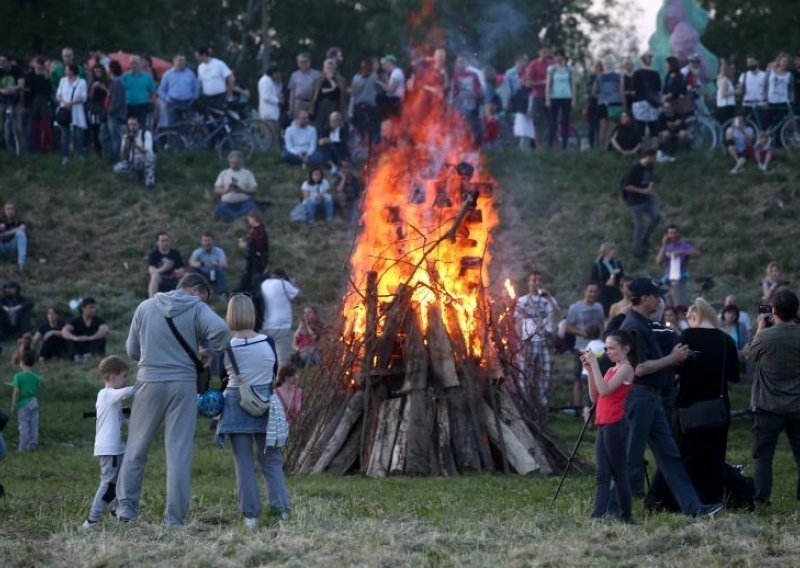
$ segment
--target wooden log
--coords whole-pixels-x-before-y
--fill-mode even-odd
[[[347,391],[345,398],[339,406],[335,414],[322,433],[317,437],[312,436],[301,454],[299,461],[301,474],[305,474],[311,472],[319,456],[324,450],[337,428],[343,417],[348,406],[354,395],[355,391]]]
[[[437,303],[432,303],[428,309],[428,323],[427,338],[430,361],[433,376],[438,381],[442,388],[452,388],[460,385],[453,356],[453,348],[444,325],[441,309]]]
[[[421,390],[415,389],[408,396],[407,405],[409,409],[409,419],[407,435],[407,445],[405,473],[415,475],[431,475],[431,454],[430,449],[433,441],[434,409],[431,390]]]
[[[506,424],[499,420],[499,430],[492,416],[492,410],[486,402],[482,401],[480,405],[480,411],[486,424],[489,437],[493,444],[499,447],[502,443],[505,445],[507,459],[516,472],[521,475],[526,475],[539,469],[539,465],[534,458]]]
[[[450,476],[457,474],[456,466],[451,445],[450,424],[447,401],[443,397],[438,397],[435,404],[436,414],[436,453],[438,464],[438,468],[443,476]]]
[[[411,406],[407,396],[406,399],[397,432],[397,436],[394,447],[392,451],[390,466],[389,470],[390,474],[402,474],[405,470],[408,445],[408,431],[410,419],[410,414]]]
[[[401,393],[408,393],[414,390],[419,390],[427,388],[428,368],[428,355],[424,344],[422,331],[417,312],[413,309],[408,312],[406,319],[406,333],[403,345],[403,356],[405,367],[405,375]]]
[[[363,418],[353,428],[345,443],[336,455],[331,461],[327,469],[328,472],[338,475],[345,475],[354,467],[359,457],[359,453],[362,427],[360,427]]]
[[[391,460],[392,450],[394,446],[400,421],[403,400],[399,398],[385,400],[380,406],[377,429],[375,434],[369,462],[366,469],[366,476],[373,478],[385,477],[388,473]]]
[[[534,458],[539,466],[540,472],[544,474],[549,475],[553,473],[553,469],[549,459],[541,444],[532,431],[529,425],[520,415],[520,407],[513,402],[511,394],[505,387],[498,390],[498,397],[502,421],[506,424]]]
[[[312,472],[317,473],[325,471],[332,460],[344,444],[354,425],[363,414],[364,395],[363,391],[358,391],[351,398],[337,427],[314,466]]]
[[[365,392],[364,407],[364,417],[359,438],[359,456],[363,472],[368,459],[368,451],[371,440],[369,434],[372,430],[373,423],[378,413],[373,409],[378,407],[373,403],[373,383],[371,376],[374,360],[374,351],[377,338],[377,308],[378,304],[377,285],[377,272],[369,271],[366,275],[366,288],[365,292],[366,318],[364,356],[362,363],[362,380]]]
[[[403,330],[404,320],[410,305],[413,289],[405,284],[400,284],[397,289],[393,300],[388,308],[381,337],[377,340],[374,355],[376,362],[375,366],[380,369],[388,369],[393,366],[395,357],[399,354],[402,348],[398,335]]]
[[[466,394],[461,387],[446,390],[449,424],[449,430],[453,454],[458,471],[462,473],[474,471],[481,471],[481,460],[478,454],[478,442],[474,434],[469,414],[469,409]]]

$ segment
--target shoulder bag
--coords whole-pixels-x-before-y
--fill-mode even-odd
[[[255,388],[247,384],[240,373],[238,365],[233,352],[233,350],[230,346],[225,349],[229,359],[234,373],[239,380],[239,393],[240,399],[239,403],[241,408],[250,415],[254,417],[262,417],[269,411],[270,403],[270,396],[264,398],[256,392]],[[275,362],[273,366],[273,382],[277,372],[277,355],[274,344],[271,338],[267,338],[266,341],[272,349],[275,357]]]
[[[723,347],[722,353],[723,359],[722,371],[720,379],[720,390],[718,398],[698,401],[684,408],[678,408],[678,420],[682,431],[688,433],[696,431],[716,428],[725,425],[729,420],[729,414],[724,401],[725,377],[725,367],[727,355],[727,337],[722,331]]]
[[[197,374],[197,390],[199,394],[205,393],[209,389],[211,374],[210,368],[205,366],[196,355],[195,351],[191,348],[177,329],[172,319],[165,316],[168,326],[178,342],[192,361],[195,366]]]
[[[63,128],[70,128],[72,121],[72,109],[64,107],[59,107],[56,112],[55,116],[55,120],[57,124]],[[74,99],[74,95],[77,88],[77,80],[76,85],[73,87],[70,99],[71,103]]]

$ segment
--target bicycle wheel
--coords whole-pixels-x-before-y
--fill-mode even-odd
[[[277,124],[271,123],[261,119],[254,118],[246,120],[244,124],[246,129],[252,137],[254,143],[255,149],[261,152],[266,152],[277,146],[278,139],[278,135],[276,131]]]
[[[691,144],[693,149],[705,151],[712,150],[718,144],[716,130],[706,119],[699,117],[692,117],[686,121],[691,135]]]
[[[719,145],[723,153],[727,154],[727,149],[725,136],[728,128],[732,125],[735,118],[731,118],[722,124],[720,128],[721,134],[719,140]],[[748,118],[747,117],[745,127],[747,128],[751,128],[754,134],[754,140],[756,139],[761,130],[758,126],[756,122]]]
[[[780,129],[780,137],[783,147],[788,150],[794,152],[800,151],[800,117],[794,117],[787,119],[787,120]]]
[[[153,142],[157,153],[171,153],[185,150],[187,146],[185,140],[178,132],[172,131],[163,131],[157,134]]]
[[[243,131],[231,132],[224,137],[217,146],[219,157],[224,160],[230,152],[235,150],[241,152],[245,160],[251,157],[255,148],[255,144],[252,136],[248,131],[244,130]]]

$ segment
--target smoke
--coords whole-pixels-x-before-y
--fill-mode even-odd
[[[472,57],[473,63],[479,62],[484,63],[492,61],[499,47],[508,43],[510,39],[525,31],[528,24],[526,16],[508,2],[492,3],[485,6],[471,18],[465,18],[463,13],[458,14],[450,13],[454,8],[448,6],[444,7],[444,16],[440,22],[472,21],[472,25],[469,30],[464,27],[447,29],[448,50],[457,53],[469,53]]]

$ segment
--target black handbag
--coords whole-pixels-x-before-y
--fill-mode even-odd
[[[63,128],[70,128],[72,121],[72,108],[59,107],[56,112],[55,117],[55,122]],[[72,90],[70,101],[74,100],[74,96],[77,85]]]
[[[720,392],[717,398],[698,401],[684,408],[678,408],[678,420],[682,431],[686,433],[720,427],[729,422],[729,413],[724,401],[725,373],[727,338],[722,331],[723,335],[723,360],[722,373],[720,379]]]
[[[192,361],[195,366],[197,374],[197,390],[198,394],[205,393],[209,388],[211,376],[211,369],[203,365],[192,348],[188,344],[178,331],[172,319],[165,316],[168,326],[178,342]]]

